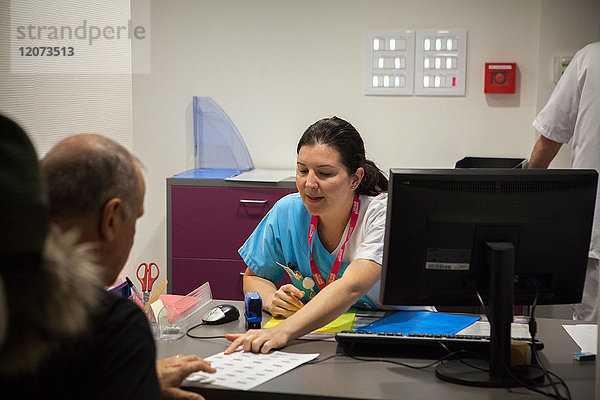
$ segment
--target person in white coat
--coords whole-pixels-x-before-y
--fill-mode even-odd
[[[540,135],[532,151],[528,168],[547,168],[563,144],[573,140],[571,159],[572,169],[594,169],[600,172],[600,41],[586,46],[577,52],[561,78],[547,103],[534,120],[533,125]],[[582,302],[573,306],[573,320],[597,321],[598,308],[597,304],[599,272],[598,266],[600,257],[600,192],[596,197],[596,206],[589,253],[588,265]]]

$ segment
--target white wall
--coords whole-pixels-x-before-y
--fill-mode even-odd
[[[473,1],[432,1],[427,3],[407,1],[235,1],[215,2],[197,1],[153,2],[152,7],[152,75],[134,77],[134,131],[144,137],[158,131],[163,140],[169,138],[167,158],[176,159],[175,171],[191,167],[189,143],[191,120],[189,105],[193,95],[211,96],[223,107],[242,132],[255,163],[263,167],[292,166],[295,143],[306,126],[317,119],[335,114],[350,119],[364,135],[370,155],[386,169],[392,166],[451,166],[465,154],[484,153],[491,155],[527,155],[531,140],[529,126],[536,104],[537,53],[540,8],[538,1],[516,2]],[[467,95],[459,98],[385,97],[367,97],[362,94],[363,42],[365,30],[380,28],[445,28],[467,28],[469,35]],[[492,98],[488,103],[483,92],[483,62],[493,60],[518,61],[521,74],[519,93],[513,96]],[[268,147],[264,145],[266,137],[272,142]]]
[[[146,215],[140,223],[136,243],[137,253],[166,266],[166,203],[165,178],[193,167],[191,100],[193,96],[210,96],[225,110],[241,132],[256,166],[266,168],[294,168],[296,141],[309,124],[323,117],[334,115],[350,120],[363,135],[369,156],[385,170],[391,167],[452,167],[462,156],[528,157],[535,139],[531,122],[551,91],[546,78],[549,60],[556,54],[573,53],[584,44],[598,39],[599,2],[592,0],[473,0],[391,1],[329,0],[283,1],[255,0],[199,1],[152,1],[152,54],[151,75],[133,75],[133,103],[134,149],[148,166]],[[467,75],[466,96],[438,98],[424,97],[376,97],[363,95],[363,39],[367,29],[409,29],[454,28],[468,30]],[[517,94],[512,95],[486,95],[482,92],[485,61],[517,62],[518,66]]]
[[[59,74],[41,73],[17,73],[11,70],[11,57],[19,56],[10,52],[10,39],[15,37],[15,32],[10,30],[11,15],[20,7],[10,9],[18,2],[26,2],[25,8],[40,7],[37,11],[43,12],[48,11],[46,22],[55,25],[64,23],[65,18],[63,14],[65,2],[59,7],[55,4],[40,4],[48,2],[24,0],[0,1],[0,113],[9,116],[21,124],[30,136],[40,157],[44,156],[51,147],[63,138],[79,133],[96,133],[108,136],[130,150],[133,150],[132,77],[130,73],[112,73],[100,74],[91,72],[83,61],[75,57],[76,64],[71,68],[79,73]],[[79,23],[84,20],[108,22],[105,18],[107,14],[111,16],[111,21],[128,21],[130,13],[129,0],[112,0],[101,7],[90,7],[88,0],[71,0],[68,4],[70,15]],[[131,50],[128,45],[125,50],[117,53],[104,54],[100,53],[95,55],[98,61],[107,57],[117,65],[131,65]],[[79,53],[86,44],[75,44],[75,51]],[[69,61],[57,57],[55,61],[63,64]],[[27,10],[20,20],[28,22]],[[134,261],[134,250],[127,265]],[[40,21],[36,19],[30,23]]]
[[[99,74],[89,69],[89,65],[77,56],[84,47],[88,47],[85,41],[75,45],[76,56],[71,59],[64,57],[53,57],[58,64],[73,62],[69,70],[77,73],[48,73],[40,68],[38,73],[22,73],[21,69],[11,70],[11,56],[13,61],[19,57],[18,53],[11,54],[10,39],[15,37],[15,30],[10,30],[11,15],[19,15],[19,21],[36,25],[40,22],[39,13],[47,12],[45,19],[46,23],[59,26],[65,23],[64,11],[67,6],[71,17],[80,24],[83,20],[106,22],[105,15],[111,15],[111,21],[128,21],[130,13],[129,0],[112,0],[102,8],[93,7],[85,0],[69,0],[66,6],[64,1],[59,7],[40,0],[15,0],[0,2],[0,111],[19,121],[32,138],[41,157],[57,142],[63,138],[77,133],[99,133],[110,137],[132,151],[132,77],[130,73],[113,73]],[[93,60],[99,61],[108,56],[114,64],[131,65],[131,50],[128,46],[117,54],[95,54]],[[54,45],[64,46],[65,41],[57,41]],[[38,12],[32,12],[31,7],[39,7]]]

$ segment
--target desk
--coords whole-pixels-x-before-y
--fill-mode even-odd
[[[436,379],[434,369],[417,370],[382,362],[364,362],[345,357],[336,357],[314,365],[303,365],[249,391],[238,391],[209,385],[193,389],[204,395],[208,400],[223,399],[293,399],[330,398],[353,399],[499,399],[503,400],[544,398],[538,394],[521,388],[505,389],[490,389],[461,386]],[[545,366],[565,380],[569,387],[573,399],[594,399],[595,362],[579,362],[572,359],[572,353],[580,350],[561,326],[575,321],[551,319],[538,319],[538,337],[545,343],[545,349],[540,353]],[[162,358],[178,354],[195,354],[201,357],[207,357],[223,351],[230,343],[225,339],[193,339],[185,337],[176,341],[157,343],[157,356]],[[211,304],[194,316],[193,320],[201,321],[201,316],[213,306],[227,302],[237,306],[241,316],[238,321],[218,326],[202,326],[194,331],[195,335],[211,336],[244,331],[243,302],[214,300]],[[336,353],[337,342],[297,340],[281,351],[300,353],[320,353],[319,360]],[[390,358],[415,365],[425,365],[429,360]]]

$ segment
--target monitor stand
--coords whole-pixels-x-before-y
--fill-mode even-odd
[[[502,242],[485,243],[490,283],[489,310],[488,315],[490,326],[490,355],[489,360],[477,359],[456,359],[442,362],[436,369],[436,376],[440,379],[464,385],[486,387],[510,387],[521,386],[521,382],[529,383],[543,379],[544,375],[541,369],[527,366],[515,368],[511,368],[511,323],[513,319],[514,281],[514,268],[515,250],[512,243]]]

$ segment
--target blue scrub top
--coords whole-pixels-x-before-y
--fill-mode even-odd
[[[251,235],[240,249],[239,253],[246,264],[255,274],[276,283],[283,278],[285,271],[276,262],[287,266],[291,262],[303,277],[312,276],[309,260],[308,237],[308,232],[311,216],[304,205],[299,194],[295,193],[280,199],[263,219]],[[328,252],[323,246],[316,231],[312,243],[312,256],[324,279],[326,280],[335,261],[336,256]],[[361,308],[375,308],[374,304],[364,295],[354,306]],[[305,304],[309,299],[310,291],[303,288],[299,280],[291,279],[295,286],[306,293],[302,300]],[[342,276],[348,264],[342,263],[339,273],[338,278]],[[315,282],[313,290],[315,294],[320,290]]]

